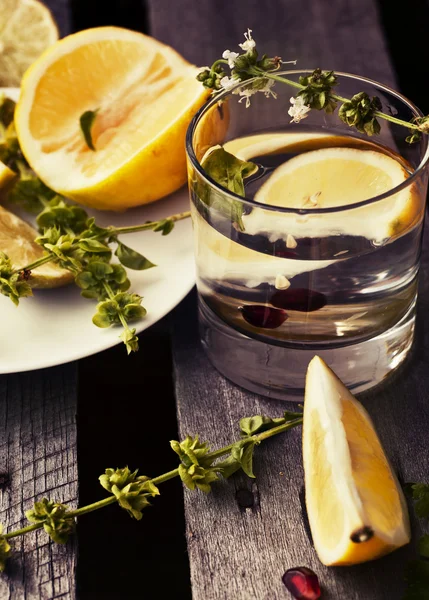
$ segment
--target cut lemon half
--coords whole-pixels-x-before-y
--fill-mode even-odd
[[[36,230],[27,223],[12,213],[1,207],[0,208],[0,251],[6,253],[15,268],[22,268],[30,264],[44,256],[44,251],[40,245],[36,244],[34,240],[38,235]],[[62,269],[53,263],[46,263],[33,270],[29,276],[29,283],[32,288],[50,288],[59,287],[73,281],[73,276],[69,271]]]
[[[114,27],[100,27],[83,31],[60,40],[36,61],[23,78],[20,97],[15,114],[15,123],[21,148],[31,167],[48,186],[82,204],[101,209],[121,210],[154,201],[181,187],[186,182],[185,137],[186,129],[194,113],[206,100],[208,93],[195,78],[197,70],[172,49],[152,38],[133,31]],[[80,127],[80,118],[87,110],[96,113],[91,132],[95,151],[88,147]]]
[[[331,147],[306,152],[294,157],[277,168],[255,194],[255,200],[259,203],[298,210],[332,208],[342,209],[385,193],[405,182],[409,174],[402,164],[390,156],[378,151],[343,147]],[[294,213],[279,213],[258,208],[242,219],[247,233],[268,235],[272,241],[286,238],[288,234],[298,237],[324,237],[336,235],[362,236],[376,243],[380,243],[409,229],[423,217],[423,202],[415,185],[411,185],[389,197],[360,207],[328,213],[298,215]]]
[[[373,424],[367,412],[323,361],[317,356],[309,364],[306,381],[303,433],[303,453],[307,510],[315,548],[322,563],[329,565],[350,565],[376,559],[410,542],[409,520],[403,493],[381,445]]]
[[[0,23],[0,86],[19,87],[22,76],[29,66],[41,55],[44,50],[57,41],[58,37],[58,29],[49,9],[42,3],[37,0],[1,0]]]

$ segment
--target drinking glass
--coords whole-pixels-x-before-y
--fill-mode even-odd
[[[302,400],[308,363],[315,354],[321,356],[353,392],[360,392],[381,382],[406,359],[413,342],[419,264],[428,178],[427,167],[429,154],[426,135],[414,145],[404,141],[409,132],[403,126],[380,119],[381,132],[370,137],[351,128],[339,119],[338,110],[331,114],[313,109],[301,123],[292,123],[287,111],[295,89],[277,82],[275,100],[257,92],[246,109],[244,91],[254,85],[251,81],[214,96],[195,116],[187,132],[188,171],[194,233],[201,342],[212,363],[225,377],[246,389],[271,397]],[[305,198],[301,206],[290,208],[287,203],[267,204],[258,194],[281,165],[289,160],[323,148],[363,150],[372,161],[390,157],[388,163],[407,173],[395,187],[380,194],[369,176],[363,197],[354,197],[352,188],[341,193],[342,180],[333,178],[324,184],[342,197],[337,205],[325,207],[311,196]],[[347,73],[339,73],[336,91],[340,96],[350,97],[361,91],[380,98],[385,113],[406,121],[423,115],[417,107],[399,93],[380,83]],[[225,188],[205,171],[206,158],[220,146],[242,160],[252,161],[258,168],[245,179],[245,198]],[[295,81],[310,72],[293,70],[281,74]],[[279,193],[287,195],[295,185],[292,178],[288,188]],[[317,185],[309,170],[309,185]]]

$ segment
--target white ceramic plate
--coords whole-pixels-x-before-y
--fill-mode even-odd
[[[22,299],[16,308],[8,298],[0,295],[0,373],[20,372],[54,366],[95,354],[119,343],[120,328],[100,329],[93,325],[91,320],[95,310],[96,303],[81,297],[78,288],[74,284],[62,288],[51,290],[35,290],[33,297]],[[128,271],[132,284],[130,290],[143,296],[143,305],[147,310],[146,317],[132,325],[140,332],[154,324],[176,306],[192,288],[195,282],[195,273],[191,225],[190,218],[176,223],[172,233],[166,236],[151,231],[129,234],[121,238],[125,244],[141,253],[158,266],[146,271]],[[128,226],[151,220],[157,220],[189,209],[188,191],[184,188],[171,196],[146,207],[129,210],[122,214],[98,212],[92,212],[100,225]],[[16,99],[18,90],[7,90],[9,96]],[[140,352],[151,351],[141,345]]]

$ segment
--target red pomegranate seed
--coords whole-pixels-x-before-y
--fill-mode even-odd
[[[262,328],[273,329],[280,327],[285,322],[288,317],[286,311],[260,305],[247,305],[239,308],[245,321],[254,326]]]
[[[287,570],[282,577],[283,583],[296,600],[316,600],[320,598],[321,592],[317,575],[310,569],[306,567],[298,567]]]
[[[271,299],[271,303],[276,307],[288,310],[292,310],[304,312],[310,312],[318,310],[324,307],[327,303],[326,297],[323,293],[303,288],[289,288],[286,290],[281,290],[274,293]]]
[[[280,250],[275,250],[274,256],[278,257],[287,258],[296,258],[298,253],[292,250],[278,249]]]

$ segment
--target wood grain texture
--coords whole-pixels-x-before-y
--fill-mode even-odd
[[[185,506],[193,595],[194,600],[279,600],[290,597],[280,580],[284,571],[292,566],[305,565],[317,570],[323,585],[325,600],[398,600],[402,597],[404,564],[414,552],[410,545],[381,560],[352,568],[326,569],[319,563],[309,538],[305,515],[300,430],[295,430],[265,444],[256,451],[255,482],[240,475],[228,483],[219,483],[211,496],[185,490]],[[284,59],[297,57],[299,67],[320,67],[359,73],[395,86],[395,77],[387,52],[375,4],[371,0],[321,3],[317,0],[267,0],[263,2],[235,0],[231,3],[155,0],[149,3],[152,34],[173,46],[196,64],[210,64],[226,47],[234,51],[248,25],[252,28],[259,47],[269,53],[282,53]],[[228,443],[237,436],[239,418],[255,414],[280,415],[289,404],[260,397],[237,388],[221,377],[211,366],[198,341],[195,293],[174,314],[173,344],[178,417],[181,436],[198,433],[215,448]],[[429,350],[429,247],[427,231],[418,312],[418,329],[413,353],[405,366],[384,386],[362,397],[374,420],[385,448],[402,480],[429,480],[429,458],[425,449],[429,420],[427,359]],[[413,522],[414,532],[420,524]]]
[[[0,520],[7,532],[28,524],[23,513],[33,506],[34,501],[46,497],[76,507],[78,494],[75,421],[77,382],[75,363],[56,368],[33,372],[0,377]],[[73,600],[75,596],[76,547],[74,538],[65,546],[52,543],[44,531],[40,530],[10,541],[14,554],[8,565],[7,572],[0,577],[0,600]]]

